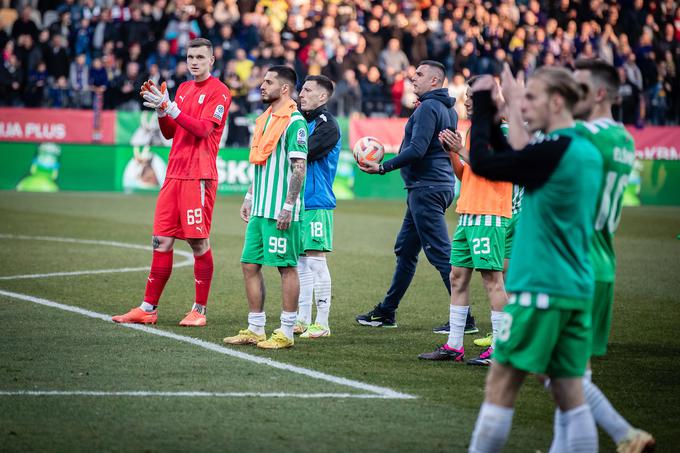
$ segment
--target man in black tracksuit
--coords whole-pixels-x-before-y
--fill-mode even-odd
[[[415,273],[419,254],[422,249],[430,263],[437,268],[449,294],[451,290],[449,276],[451,268],[450,261],[451,244],[444,214],[454,199],[454,178],[451,160],[438,139],[438,133],[445,128],[457,128],[457,115],[453,107],[456,101],[448,95],[448,89],[442,88],[445,76],[444,66],[439,62],[427,60],[420,63],[413,79],[414,91],[419,97],[419,105],[409,119],[405,128],[405,135],[398,155],[384,164],[368,163],[359,167],[365,172],[383,174],[399,168],[407,190],[407,210],[395,244],[397,262],[391,285],[384,299],[369,312],[355,317],[358,323],[369,326],[396,327],[395,312]],[[470,315],[467,323],[474,325]]]

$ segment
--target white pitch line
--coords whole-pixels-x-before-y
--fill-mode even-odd
[[[117,324],[122,327],[145,332],[150,334],[175,340],[181,342],[190,344],[225,355],[287,371],[328,382],[374,393],[388,399],[414,399],[416,396],[398,392],[391,389],[331,375],[301,367],[280,362],[264,357],[256,356],[224,347],[217,344],[198,339],[180,335],[148,326],[136,324]],[[0,295],[62,310],[105,321],[112,322],[110,316],[81,308],[23,294],[0,290]]]
[[[378,399],[390,399],[386,396],[377,394],[328,393],[296,393],[274,392],[265,393],[251,392],[179,392],[157,391],[75,391],[33,390],[29,391],[21,390],[16,391],[0,391],[0,396],[72,396],[95,397],[206,397],[231,398],[293,398],[312,399],[335,398]]]
[[[152,250],[152,247],[135,244],[130,244],[113,241],[87,240],[61,237],[0,234],[0,239],[34,240],[69,243],[110,246],[114,247],[144,250]],[[144,271],[148,271],[150,267],[146,266],[145,267],[123,268],[94,270],[63,272],[59,272],[36,274],[29,274],[5,276],[0,276],[0,281],[54,277],[65,276],[72,276],[91,275],[111,273],[120,273]],[[175,250],[175,253],[186,259],[174,264],[174,268],[185,267],[193,264],[193,254],[185,251]]]

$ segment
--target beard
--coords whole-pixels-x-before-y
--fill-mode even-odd
[[[281,97],[279,93],[270,93],[266,98],[262,95],[262,102],[266,104],[271,104],[275,102]]]

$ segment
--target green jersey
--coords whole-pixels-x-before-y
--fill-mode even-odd
[[[547,157],[554,156],[554,168],[544,183],[535,187],[527,185],[522,204],[522,214],[518,223],[507,282],[508,292],[527,292],[545,294],[556,299],[555,308],[566,309],[583,309],[581,301],[591,299],[594,287],[593,272],[588,259],[588,249],[592,237],[597,196],[601,184],[602,162],[601,155],[589,141],[581,136],[572,128],[558,130],[541,137],[535,137],[526,148],[517,154],[530,153],[516,158],[528,161],[542,154]],[[569,305],[572,300],[574,306]]]
[[[252,216],[276,219],[284,205],[288,193],[288,189],[292,173],[291,159],[307,159],[307,122],[299,112],[295,111],[291,116],[289,123],[272,153],[267,160],[265,165],[256,165],[254,170]],[[303,205],[303,188],[294,205],[292,212],[292,221],[298,221]],[[265,125],[265,130],[271,119],[270,115]]]
[[[576,128],[577,132],[590,140],[602,155],[603,161],[602,183],[598,200],[595,223],[595,231],[591,245],[589,256],[594,272],[596,281],[605,282],[613,282],[615,278],[616,261],[613,243],[614,234],[620,221],[622,206],[623,192],[626,188],[629,176],[633,168],[635,156],[635,148],[633,139],[622,124],[618,123],[611,119],[603,118],[588,122],[578,122]]]

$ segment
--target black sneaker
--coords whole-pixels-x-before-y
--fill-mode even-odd
[[[446,323],[438,327],[432,329],[432,332],[437,334],[441,334],[448,335],[450,330],[450,322],[447,321]]]
[[[466,322],[466,325],[464,330],[464,334],[475,334],[479,332],[479,330],[476,325],[474,316],[468,315]]]
[[[464,330],[464,334],[474,334],[479,332],[479,330],[476,326],[475,320],[473,316],[468,316]],[[446,323],[440,326],[433,329],[433,333],[448,335],[450,330],[450,322],[446,322]]]
[[[365,314],[357,315],[355,320],[360,324],[366,326],[393,328],[397,327],[394,311],[390,314],[385,312],[380,309],[380,304],[377,304],[372,310]]]
[[[424,360],[434,360],[434,361],[451,360],[457,362],[464,362],[464,348],[458,350],[451,348],[445,344],[437,347],[433,352],[420,354],[417,358]]]

